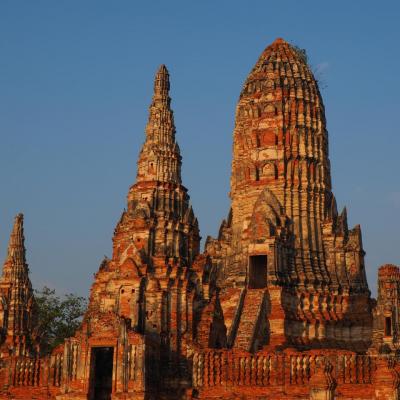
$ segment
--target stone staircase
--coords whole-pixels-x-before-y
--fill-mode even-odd
[[[265,299],[265,295],[266,289],[247,289],[245,296],[241,313],[240,321],[238,327],[234,345],[234,348],[248,351],[252,351],[253,340],[256,335],[255,331],[259,325],[259,319],[266,316],[262,310]]]
[[[246,289],[242,288],[228,288],[219,294],[219,298],[222,309],[223,309],[225,325],[227,329],[227,336],[228,346],[232,348],[232,343],[234,343],[234,338],[235,338],[239,321]]]

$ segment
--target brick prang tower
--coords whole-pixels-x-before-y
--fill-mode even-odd
[[[221,296],[222,308],[228,319],[228,343],[249,350],[268,343],[274,346],[292,344],[300,348],[316,345],[350,348],[355,346],[366,349],[370,343],[370,328],[371,324],[370,295],[366,278],[360,227],[348,230],[346,209],[339,216],[331,189],[330,164],[328,156],[328,138],[324,107],[317,83],[308,65],[305,52],[289,44],[282,39],[278,39],[266,48],[251,71],[242,89],[237,107],[233,141],[233,153],[231,183],[231,208],[228,219],[222,222],[218,239],[208,238],[206,250],[219,272],[218,286],[222,289]],[[256,329],[266,329],[264,322],[266,317],[270,323],[269,335]]]
[[[37,349],[36,336],[37,333],[35,329],[36,325],[35,304],[31,282],[29,276],[29,269],[26,260],[26,252],[24,242],[23,214],[18,214],[15,218],[14,224],[10,238],[7,252],[7,256],[3,266],[3,271],[0,280],[0,316],[1,338],[1,345],[0,349],[2,357],[6,357],[10,355],[17,356],[27,356],[35,354]]]

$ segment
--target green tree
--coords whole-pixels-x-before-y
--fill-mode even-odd
[[[73,336],[75,332],[80,325],[82,318],[87,306],[87,300],[84,298],[71,293],[61,297],[56,294],[55,290],[45,286],[40,290],[35,290],[35,296],[37,308],[38,328],[38,332],[41,338],[41,349],[43,353],[50,353],[56,347],[63,342],[65,338]]]

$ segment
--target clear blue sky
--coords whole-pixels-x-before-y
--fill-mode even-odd
[[[399,128],[400,2],[396,1],[233,1],[107,1],[1,0],[0,9],[0,260],[4,259],[14,214],[24,211],[27,254],[34,286],[48,285],[62,291],[86,294],[103,255],[111,255],[111,240],[114,228],[124,207],[128,188],[135,180],[137,155],[143,140],[154,75],[159,64],[165,63],[170,70],[177,136],[183,155],[183,177],[199,219],[202,236],[215,235],[229,208],[228,198],[232,135],[235,105],[243,82],[262,50],[278,36],[307,50],[312,65],[319,71],[328,124],[334,190],[340,208],[347,204],[350,225],[362,225],[370,287],[375,291],[376,269],[380,264],[390,262],[400,264],[400,228]]]

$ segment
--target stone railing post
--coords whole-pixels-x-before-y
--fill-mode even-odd
[[[388,358],[378,357],[376,365],[376,373],[374,381],[375,393],[375,400],[399,400],[399,392],[400,376],[398,371],[394,368],[394,364],[392,359]]]
[[[336,381],[333,379],[332,373],[333,367],[327,360],[322,360],[316,371],[312,376],[310,380],[310,400],[334,400],[335,396]]]

